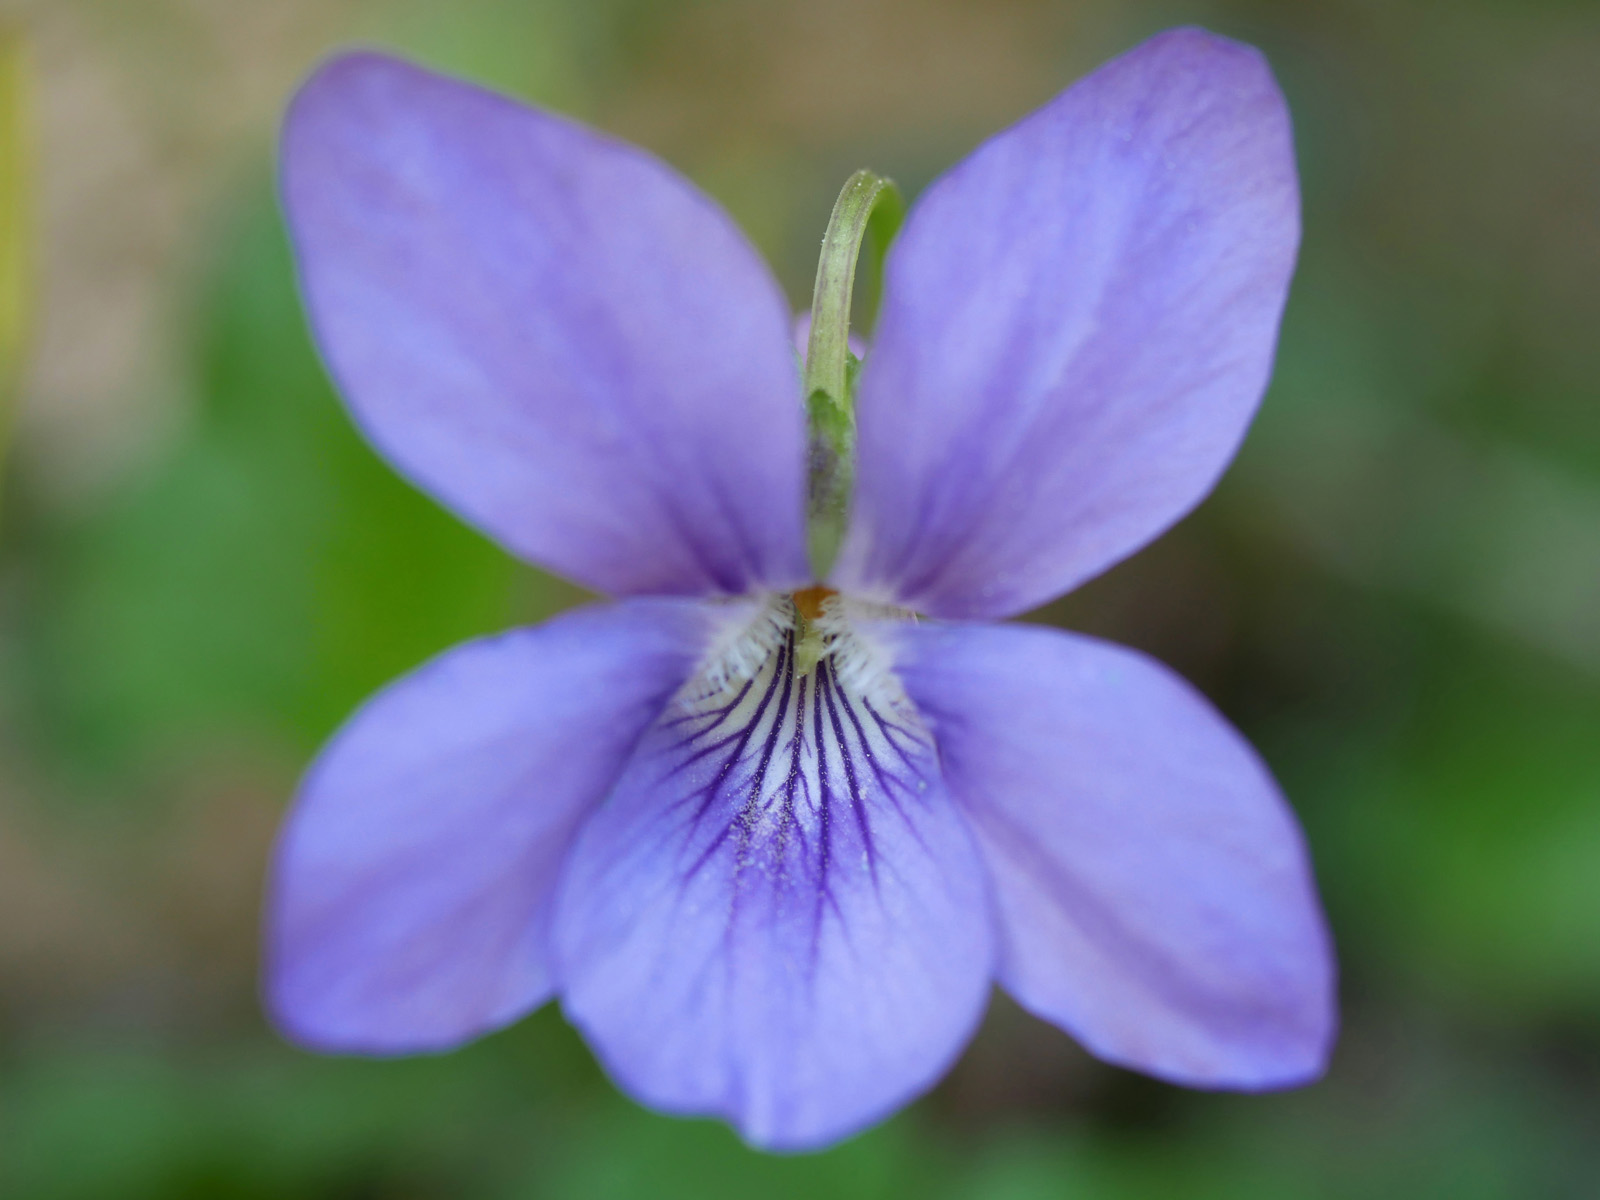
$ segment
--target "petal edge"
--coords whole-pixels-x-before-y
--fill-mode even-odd
[[[313,333],[351,413],[372,442],[402,473],[514,552],[595,590],[611,594],[734,595],[806,579],[803,521],[803,413],[791,351],[788,306],[764,263],[719,206],[654,157],[577,124],[380,54],[359,53],[331,60],[307,81],[293,103],[282,134],[282,195]]]
[[[1098,70],[955,166],[918,200],[888,259],[883,308],[860,385],[857,494],[834,586],[945,618],[1003,617],[1040,605],[1131,554],[1189,511],[1210,490],[1239,445],[1267,381],[1299,237],[1298,194],[1287,107],[1259,53],[1202,31],[1186,28],[1158,36]]]
[[[906,630],[894,642],[901,677],[935,732],[952,792],[970,816],[994,882],[1004,941],[999,981],[1026,1008],[1062,1027],[1104,1059],[1186,1085],[1249,1090],[1294,1086],[1321,1074],[1336,1031],[1334,963],[1301,833],[1270,776],[1248,744],[1187,683],[1142,654],[1085,637],[1039,628],[948,625]]]
[[[693,665],[711,629],[705,606],[689,601],[642,600],[567,614],[540,626],[463,644],[397,681],[368,701],[323,749],[279,835],[269,884],[264,981],[266,1005],[278,1028],[298,1043],[339,1053],[394,1054],[445,1049],[514,1020],[548,998],[554,984],[545,938],[546,909],[574,827],[612,784],[638,737]]]

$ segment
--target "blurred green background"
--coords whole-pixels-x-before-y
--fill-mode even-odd
[[[1600,1195],[1600,5],[1573,0],[1132,3],[1081,0],[0,0],[0,422],[12,425],[0,515],[0,1197],[26,1198],[916,1197],[920,1198],[1589,1197]],[[354,435],[311,354],[270,185],[275,124],[294,82],[331,46],[371,41],[571,113],[655,149],[729,206],[803,303],[834,191],[858,165],[889,172],[913,194],[977,143],[1149,32],[1196,22],[1263,47],[1295,111],[1307,235],[1272,392],[1236,466],[1202,510],[1145,553],[1037,616],[1149,648],[1199,683],[1264,751],[1305,821],[1342,956],[1345,1033],[1328,1080],[1298,1093],[1255,1097],[1188,1093],[1103,1066],[1003,1001],[948,1081],[890,1123],[820,1157],[763,1158],[716,1124],[657,1118],[617,1095],[552,1011],[453,1056],[394,1062],[317,1059],[284,1046],[265,1028],[254,998],[258,895],[265,853],[299,769],[340,718],[371,689],[463,637],[543,617],[579,597],[504,555],[400,483]]]

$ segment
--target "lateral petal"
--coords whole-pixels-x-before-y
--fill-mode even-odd
[[[1270,776],[1249,746],[1199,694],[1167,669],[1134,651],[1059,631],[1015,626],[928,625],[893,634],[897,671],[935,733],[949,787],[970,818],[994,882],[1004,945],[998,981],[1024,1006],[1067,1030],[1101,1058],[1193,1086],[1258,1089],[1302,1083],[1322,1073],[1336,1026],[1333,958],[1299,829]]]
[[[330,61],[308,81],[293,104],[283,134],[282,191],[311,323],[322,353],[360,427],[398,470],[512,551],[598,591],[614,594],[739,594],[807,579],[803,522],[804,420],[785,299],[757,254],[721,209],[654,157],[556,116],[378,54],[355,54]]]
[[[1288,111],[1263,59],[1249,48],[1191,28],[1160,35],[1083,79],[1047,106],[988,142],[931,187],[916,205],[887,262],[884,302],[859,390],[857,487],[851,525],[833,578],[838,588],[950,618],[1014,615],[1068,590],[1140,548],[1185,514],[1210,490],[1242,439],[1268,378],[1299,236],[1298,195]]]
[[[562,856],[577,824],[611,787],[643,731],[692,669],[712,633],[708,607],[692,600],[638,600],[566,614],[544,625],[466,644],[441,656],[378,694],[335,736],[308,775],[279,839],[270,880],[266,937],[266,1000],[276,1025],[297,1042],[326,1050],[381,1054],[443,1049],[505,1024],[546,1000],[554,987],[547,948],[548,907]]]

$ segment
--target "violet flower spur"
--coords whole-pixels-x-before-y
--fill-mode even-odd
[[[1113,61],[968,157],[919,199],[887,261],[882,307],[855,395],[802,391],[785,299],[755,253],[716,205],[649,155],[556,117],[375,54],[345,56],[321,68],[295,100],[283,137],[283,194],[310,319],[326,363],[366,435],[403,473],[513,552],[615,599],[453,650],[383,691],[350,720],[310,771],[278,844],[269,897],[265,993],[284,1033],[314,1048],[379,1055],[442,1050],[506,1024],[555,996],[623,1089],[659,1109],[724,1117],[762,1148],[816,1148],[879,1119],[938,1080],[975,1029],[994,983],[1105,1059],[1192,1086],[1251,1089],[1296,1085],[1322,1072],[1335,1026],[1332,955],[1297,825],[1254,752],[1192,688],[1144,655],[1050,628],[991,624],[1055,597],[1141,547],[1199,502],[1234,453],[1265,387],[1299,234],[1288,114],[1256,52],[1197,30],[1175,30]],[[816,482],[820,400],[851,497],[835,564],[819,586],[807,559],[807,485]],[[823,344],[841,378],[857,227],[835,215],[848,252],[819,295],[808,381]]]

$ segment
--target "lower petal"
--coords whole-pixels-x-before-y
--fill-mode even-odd
[[[687,691],[646,737],[616,790],[587,824],[570,857],[553,931],[568,1016],[584,1030],[613,1076],[645,1102],[674,1112],[722,1115],[759,1147],[790,1149],[815,1147],[858,1130],[934,1083],[968,1039],[985,1005],[992,967],[992,923],[983,870],[964,820],[945,791],[927,732],[891,680],[862,681],[830,657],[810,665],[792,630],[779,633],[755,676]]]
[[[1024,1006],[1065,1028],[1104,1059],[1189,1085],[1256,1089],[1304,1083],[1323,1071],[1336,1024],[1332,954],[1298,827],[1265,768],[1242,738],[1187,683],[1139,653],[1054,630],[952,625],[910,628],[893,635],[896,669],[937,736],[949,788],[970,815],[994,881],[1004,939],[998,979]]]
[[[569,614],[539,627],[472,642],[448,652],[377,695],[334,737],[307,778],[277,845],[268,906],[266,985],[268,1007],[277,1025],[294,1040],[320,1049],[385,1054],[445,1048],[509,1022],[548,998],[553,986],[547,947],[547,909],[561,858],[581,817],[606,793],[641,734],[691,670],[711,631],[710,609],[692,601],[633,601]]]

